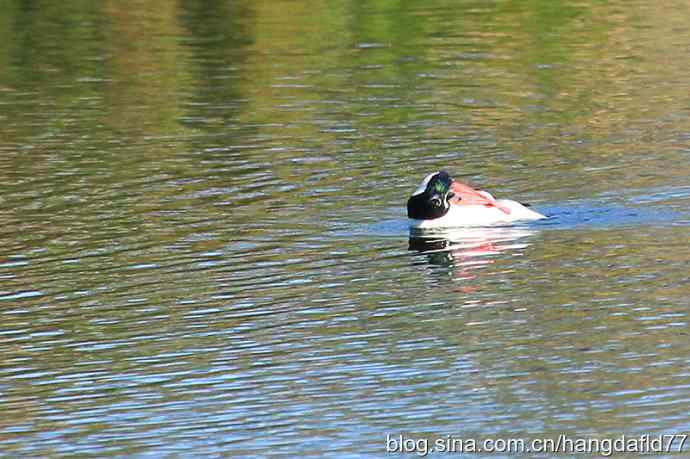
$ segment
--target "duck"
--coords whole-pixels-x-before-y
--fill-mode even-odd
[[[487,226],[511,224],[515,222],[540,220],[547,217],[514,200],[506,199],[496,199],[488,192],[477,189],[453,179],[448,172],[441,170],[427,175],[408,200],[407,205],[407,215],[409,219],[411,228],[420,229],[430,229],[475,226]]]

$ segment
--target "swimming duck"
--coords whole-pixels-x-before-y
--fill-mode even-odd
[[[407,202],[407,211],[411,227],[420,229],[443,228],[465,226],[486,226],[512,223],[518,221],[536,220],[546,218],[545,216],[528,208],[524,205],[518,202],[506,199],[496,199],[487,192],[475,189],[470,186],[454,180],[446,171],[441,170],[426,176],[420,185]]]

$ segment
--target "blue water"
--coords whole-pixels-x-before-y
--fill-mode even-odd
[[[533,209],[547,216],[547,219],[531,222],[519,222],[511,226],[519,228],[529,228],[533,230],[566,230],[582,228],[601,229],[621,228],[632,226],[666,227],[671,226],[690,226],[690,209],[682,210],[671,204],[658,204],[675,198],[686,199],[690,196],[690,187],[677,190],[664,190],[637,195],[624,199],[605,195],[597,199],[574,200],[553,204],[533,205]],[[333,236],[344,237],[362,235],[375,235],[383,237],[397,237],[409,234],[409,224],[404,215],[404,207],[390,209],[390,211],[404,216],[369,224],[339,224],[332,234]]]

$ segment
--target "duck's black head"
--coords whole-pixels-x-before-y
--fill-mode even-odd
[[[453,193],[450,191],[452,179],[448,173],[444,171],[441,171],[428,175],[423,181],[421,185],[409,199],[407,203],[407,213],[409,218],[423,220],[427,220],[439,218],[445,215],[448,211],[450,207],[449,199],[453,198]]]

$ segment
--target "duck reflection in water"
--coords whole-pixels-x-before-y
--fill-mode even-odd
[[[409,250],[424,254],[431,265],[442,266],[450,268],[449,273],[453,279],[469,281],[476,278],[480,268],[485,267],[495,262],[497,255],[526,248],[530,245],[525,239],[537,232],[535,230],[522,227],[469,227],[438,230],[428,230],[410,229]],[[478,287],[467,285],[459,288],[462,292],[470,292],[478,289]]]

